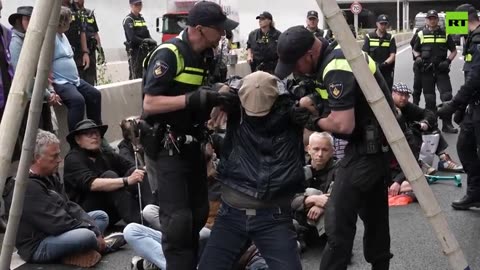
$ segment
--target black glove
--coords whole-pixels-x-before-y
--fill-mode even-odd
[[[416,130],[421,130],[421,123],[417,121],[416,121],[412,123],[411,126],[413,128],[418,129]]]
[[[457,110],[456,110],[453,117],[453,121],[459,125],[460,125],[464,118],[465,114],[465,108],[461,108]]]
[[[97,64],[102,65],[106,63],[106,61],[104,51],[102,47],[100,46],[98,46],[97,49],[98,54],[97,57]]]
[[[421,57],[417,57],[415,60],[414,64],[416,65],[414,66],[421,67],[423,64],[424,63],[422,58]]]
[[[293,106],[290,112],[290,117],[292,121],[293,122],[299,126],[304,127],[307,123],[312,115],[312,113],[306,108],[297,106]]]
[[[151,46],[156,46],[157,44],[157,42],[151,38],[146,38],[142,40],[142,42]]]
[[[185,95],[186,99],[186,108],[193,111],[202,111],[209,110],[214,107],[219,105],[221,101],[219,93],[214,91],[209,87],[203,86],[197,90],[190,92]]]
[[[438,105],[437,116],[441,119],[451,119],[452,116],[458,108],[458,106],[451,100],[449,101],[448,101]]]
[[[380,70],[384,70],[390,67],[390,64],[386,63],[388,62],[384,62],[380,64],[379,67]]]
[[[438,67],[440,71],[448,71],[450,67],[451,61],[450,59],[447,59],[439,63]]]
[[[219,105],[222,106],[222,110],[228,113],[230,113],[240,108],[240,100],[238,95],[239,94],[234,91],[231,91],[227,92],[220,92],[219,95]]]

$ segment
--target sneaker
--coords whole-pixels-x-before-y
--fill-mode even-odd
[[[94,266],[100,261],[101,257],[102,257],[100,253],[94,250],[91,250],[86,252],[69,256],[62,259],[62,263],[67,265],[71,265],[83,268],[89,268]]]
[[[438,171],[435,168],[426,163],[421,160],[420,161],[421,168],[424,174],[429,175],[433,175]]]
[[[113,233],[109,235],[104,238],[106,245],[105,253],[109,253],[114,252],[118,250],[123,246],[127,243],[126,242],[124,238],[123,233],[117,232],[118,233]]]
[[[152,263],[139,256],[135,256],[132,258],[131,265],[131,270],[161,270],[161,269]]]
[[[440,154],[440,159],[437,167],[439,171],[444,171],[457,172],[461,173],[464,172],[463,167],[463,166],[458,164],[452,160],[448,154],[442,154],[441,156]]]

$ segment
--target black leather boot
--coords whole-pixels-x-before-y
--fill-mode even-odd
[[[458,129],[453,126],[451,119],[443,119],[442,131],[446,133],[454,133],[454,134],[458,133]]]
[[[469,208],[474,207],[480,207],[480,198],[474,198],[474,197],[469,195],[465,195],[465,196],[458,200],[452,202],[451,206],[456,210],[469,210]]]

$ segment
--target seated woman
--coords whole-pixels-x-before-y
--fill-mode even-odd
[[[91,119],[86,119],[79,122],[73,131],[68,134],[67,139],[71,146],[71,150],[66,154],[64,168],[64,175],[66,190],[71,200],[76,202],[86,210],[97,209],[105,211],[109,215],[111,226],[122,218],[126,223],[135,222],[140,222],[140,212],[138,187],[137,183],[140,183],[142,205],[147,205],[153,201],[153,196],[149,185],[143,170],[136,168],[135,164],[112,152],[103,152],[100,147],[101,141],[108,127],[104,125],[98,126]]]
[[[86,106],[86,114],[88,119],[92,119],[98,125],[102,125],[101,112],[101,92],[80,78],[74,58],[74,54],[71,46],[67,38],[64,33],[68,30],[71,22],[72,14],[69,8],[62,7],[61,10],[58,29],[55,41],[55,49],[52,68],[53,80],[54,89],[68,109],[68,127],[70,131],[74,129],[76,124],[84,118]]]

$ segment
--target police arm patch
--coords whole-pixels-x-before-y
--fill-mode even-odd
[[[330,96],[331,96],[336,99],[340,98],[342,96],[343,92],[343,84],[340,82],[333,82],[335,83],[330,83],[328,88]]]
[[[169,68],[168,64],[163,61],[156,61],[153,70],[153,75],[155,78],[159,78],[163,76],[167,73],[167,71]]]

